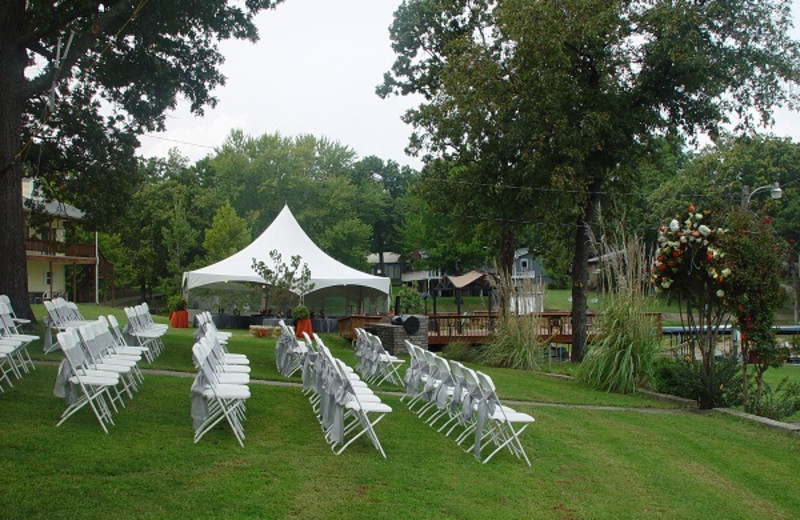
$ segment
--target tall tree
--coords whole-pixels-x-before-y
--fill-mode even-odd
[[[397,10],[391,32],[397,58],[378,93],[421,93],[426,100],[405,117],[419,130],[410,143],[430,165],[441,157],[456,162],[458,169],[450,170],[439,193],[449,205],[453,186],[470,186],[459,205],[468,214],[493,218],[497,235],[513,241],[514,221],[551,217],[555,224],[569,219],[574,227],[572,243],[573,359],[581,359],[587,335],[586,314],[590,228],[603,197],[629,187],[634,164],[651,145],[653,137],[671,132],[693,136],[698,132],[717,133],[719,125],[733,119],[739,129],[751,128],[756,122],[769,122],[772,107],[782,104],[797,108],[798,96],[791,88],[800,79],[800,45],[790,38],[790,0],[667,1],[615,0],[407,0]]]
[[[6,0],[0,13],[0,220],[5,224],[0,239],[0,293],[8,294],[19,311],[29,316],[21,195],[23,162],[39,155],[28,153],[37,145],[47,141],[86,157],[85,163],[103,164],[102,149],[115,158],[104,162],[115,165],[118,171],[104,172],[101,166],[93,173],[98,185],[113,187],[117,175],[123,183],[137,143],[135,135],[164,128],[165,111],[175,107],[178,94],[189,99],[193,113],[203,114],[203,107],[216,103],[210,91],[225,81],[218,68],[224,59],[216,47],[219,38],[258,39],[253,17],[261,10],[274,7],[280,0],[156,2],[141,0],[66,1],[57,3],[40,0]],[[78,178],[85,173],[76,167],[62,173]]]
[[[243,219],[238,216],[227,200],[214,215],[211,227],[205,230],[203,246],[206,251],[205,262],[214,263],[230,256],[250,244],[251,236]]]

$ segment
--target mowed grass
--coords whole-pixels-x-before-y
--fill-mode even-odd
[[[533,467],[503,452],[483,466],[442,434],[427,427],[390,392],[381,396],[394,410],[376,428],[388,457],[384,460],[366,440],[358,440],[337,458],[328,448],[307,401],[298,387],[251,384],[245,446],[241,449],[226,426],[220,426],[193,445],[189,407],[191,331],[169,331],[166,351],[154,365],[183,372],[186,378],[148,373],[142,390],[114,417],[116,424],[106,436],[88,409],[82,410],[60,427],[54,427],[65,405],[52,395],[56,366],[44,363],[0,396],[0,519],[70,518],[371,519],[584,519],[659,518],[790,519],[800,517],[800,478],[797,473],[800,440],[721,414],[665,410],[641,396],[628,397],[587,390],[572,382],[523,372],[488,368],[503,398],[551,403],[514,406],[536,417],[536,422],[521,436]],[[283,380],[274,368],[274,341],[251,338],[237,332],[230,349],[249,354],[255,378]],[[352,354],[344,342],[324,336],[336,355],[352,364]],[[650,410],[615,410],[553,406],[557,404],[628,406]]]

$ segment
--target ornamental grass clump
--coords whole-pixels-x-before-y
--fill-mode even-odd
[[[645,259],[644,248],[640,239],[633,237],[623,241],[623,248],[604,247],[606,278],[610,286],[606,288],[608,305],[605,311],[596,318],[595,325],[597,332],[595,340],[589,344],[586,355],[578,371],[578,379],[586,384],[595,388],[622,393],[633,393],[640,387],[648,384],[652,376],[654,360],[660,349],[660,332],[651,317],[643,312],[647,302],[644,292],[645,280]]]
[[[536,304],[538,298],[543,298],[543,289],[541,284],[526,280],[515,284],[511,277],[505,276],[496,281],[495,294],[499,294],[510,305],[501,305],[501,313],[491,342],[485,346],[478,357],[479,362],[487,365],[525,370],[538,370],[548,363],[550,342],[539,334],[544,329],[540,313],[534,310],[541,306]]]

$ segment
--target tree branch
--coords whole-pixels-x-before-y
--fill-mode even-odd
[[[52,61],[41,74],[29,82],[25,89],[23,94],[25,98],[31,98],[44,92],[54,83],[70,75],[71,70],[78,61],[97,41],[101,34],[110,34],[109,29],[120,25],[129,18],[136,0],[120,0],[115,3],[90,26],[89,30],[80,35],[70,48],[68,53],[63,59],[60,67],[56,68]]]

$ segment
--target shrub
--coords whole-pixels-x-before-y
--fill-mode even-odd
[[[401,312],[406,314],[411,313],[420,313],[424,307],[419,292],[413,288],[406,286],[402,286],[396,293],[400,300],[400,306]]]
[[[292,316],[295,320],[308,319],[310,316],[310,311],[306,306],[302,305],[297,305],[292,311]]]
[[[735,355],[731,354],[718,359],[713,374],[713,381],[709,384],[702,378],[701,361],[692,361],[689,357],[682,359],[662,358],[655,363],[653,374],[654,389],[659,392],[695,400],[700,404],[701,398],[715,403],[715,406],[735,406],[742,403],[741,364]],[[712,395],[706,395],[709,388],[713,389]]]
[[[791,415],[800,410],[800,383],[795,382],[791,382],[785,377],[777,386],[774,390],[768,383],[763,382],[762,391],[760,399],[757,399],[756,392],[749,392],[748,397],[749,405],[748,409],[753,413],[776,420],[780,420]]]
[[[460,341],[455,341],[445,346],[442,353],[446,359],[463,362],[471,362],[476,361],[480,354],[480,350],[479,347]]]
[[[174,311],[185,310],[187,306],[187,301],[183,296],[179,295],[173,295],[168,298],[167,303],[167,307],[169,311]]]

